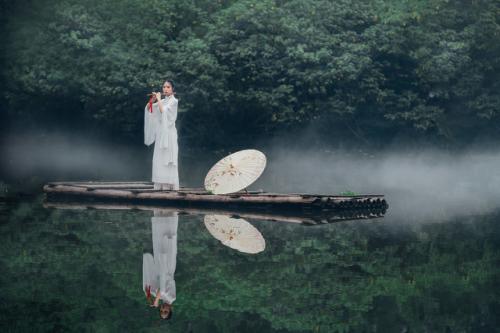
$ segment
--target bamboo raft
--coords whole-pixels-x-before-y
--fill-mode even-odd
[[[288,214],[313,215],[329,215],[333,212],[337,213],[342,212],[349,217],[349,212],[364,211],[369,216],[373,212],[376,216],[383,215],[388,207],[387,203],[383,195],[355,195],[351,196],[303,194],[297,193],[290,194],[268,193],[260,191],[245,191],[224,195],[211,194],[203,189],[191,188],[182,188],[176,191],[162,191],[153,189],[153,184],[149,182],[52,182],[45,185],[43,189],[46,194],[47,202],[79,202],[127,204],[137,205],[188,208],[218,209],[232,212],[236,211],[259,212],[278,214],[283,217]]]

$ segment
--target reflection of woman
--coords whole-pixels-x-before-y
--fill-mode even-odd
[[[145,108],[144,143],[148,146],[155,142],[153,158],[152,175],[152,180],[154,184],[154,189],[161,190],[177,190],[179,187],[178,164],[178,153],[177,132],[175,124],[177,116],[177,110],[178,102],[174,95],[174,87],[172,81],[166,80],[163,86],[163,93],[166,97],[162,100],[160,92],[154,92],[152,98]]]
[[[174,275],[176,266],[177,244],[177,234],[178,218],[177,213],[158,209],[154,211],[154,217],[152,217],[152,225],[153,255],[146,252],[143,256],[143,288],[147,298],[152,302],[151,306],[159,308],[160,316],[163,319],[170,319],[173,312],[173,303],[176,298],[176,289]]]

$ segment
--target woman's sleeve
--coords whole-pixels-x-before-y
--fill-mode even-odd
[[[156,135],[160,121],[159,120],[160,113],[157,105],[153,105],[151,113],[149,109],[149,104],[145,106],[144,125],[144,144],[149,146],[155,141]]]
[[[177,107],[178,103],[177,100],[173,100],[164,104],[164,111],[162,115],[162,119],[161,130],[163,135],[161,141],[161,148],[171,149],[171,152],[173,152],[173,148],[172,144],[176,144],[177,139],[172,136],[176,134],[175,126],[175,122],[177,117]],[[167,160],[167,164],[174,161],[171,155]]]
[[[177,100],[173,100],[171,103],[167,104],[166,117],[166,122],[168,127],[171,127],[175,125],[176,117],[177,119],[177,110],[178,102]]]
[[[156,291],[159,287],[157,279],[157,273],[155,264],[153,256],[149,253],[145,253],[143,256],[143,288],[144,292],[147,292],[146,288],[151,286],[151,294],[155,294]]]
[[[175,242],[175,244],[166,244],[167,249],[168,253],[163,253],[159,254],[161,263],[160,284],[160,288],[162,292],[161,298],[171,304],[175,301],[176,297],[176,285],[174,277],[176,263],[177,243],[176,245],[177,240],[174,241],[169,239],[170,243]],[[175,249],[171,249],[173,245]]]

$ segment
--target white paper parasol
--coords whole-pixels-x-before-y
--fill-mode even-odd
[[[205,189],[215,194],[226,194],[236,192],[246,188],[259,178],[266,166],[266,158],[264,154],[257,150],[249,149],[236,152],[227,156],[215,164],[210,170],[205,178]]]
[[[217,239],[223,244],[238,251],[246,253],[255,254],[264,251],[265,247],[265,240],[260,232],[248,222],[240,218],[238,219],[223,215],[206,215],[204,219],[204,224],[212,236]]]

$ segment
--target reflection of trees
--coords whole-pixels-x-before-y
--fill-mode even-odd
[[[0,242],[2,270],[6,283],[2,283],[2,296],[4,300],[1,311],[13,319],[10,324],[14,331],[33,331],[32,327],[39,327],[41,331],[82,331],[88,329],[96,331],[98,327],[105,327],[113,331],[135,326],[145,314],[136,314],[144,307],[143,300],[134,290],[143,283],[140,272],[143,234],[150,227],[145,218],[138,221],[138,215],[100,211],[88,211],[81,214],[77,211],[45,210],[38,205],[31,206],[22,204],[8,214],[10,223],[1,227],[9,227],[8,233],[12,236]],[[133,308],[134,317],[127,315]],[[35,320],[25,320],[30,316]]]
[[[500,300],[497,282],[499,277],[500,239],[497,223],[498,213],[468,221],[463,219],[452,222],[411,227],[392,227],[371,221],[359,221],[315,227],[253,222],[266,238],[266,251],[258,255],[246,255],[220,245],[203,227],[201,218],[181,216],[179,221],[178,260],[176,276],[179,298],[176,302],[176,320],[171,326],[174,331],[184,331],[186,320],[192,321],[195,332],[268,331],[272,328],[296,331],[400,331],[404,326],[413,331],[441,331],[448,327],[453,331],[473,331],[481,326],[493,328]],[[118,330],[150,327],[153,320],[144,302],[144,296],[137,286],[141,284],[141,252],[150,250],[150,214],[142,212],[44,210],[37,205],[21,204],[7,213],[8,222],[1,225],[0,289],[2,300],[0,311],[13,327],[20,330],[36,326],[42,331],[99,329]],[[23,320],[32,313],[33,321]],[[1,327],[7,326],[5,319],[1,319]]]

